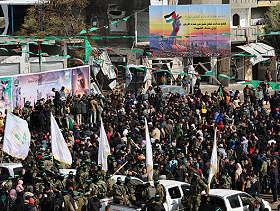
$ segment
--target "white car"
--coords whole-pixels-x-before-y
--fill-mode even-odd
[[[23,172],[23,167],[21,163],[3,163],[1,164],[0,165],[0,181],[4,181],[8,180],[9,176],[10,177],[14,178],[15,175],[20,174]]]
[[[207,198],[208,198],[208,202],[206,204],[206,197],[204,196],[205,192],[202,192],[200,211],[205,211],[203,210],[211,211],[215,211],[219,209],[220,207],[220,211],[226,211],[224,210],[231,211],[247,211],[249,210],[249,206],[242,203],[241,197],[246,198],[252,198],[252,196],[244,192],[235,190],[221,189],[210,189],[210,191]],[[267,207],[269,211],[271,211],[271,208],[268,202],[262,199],[263,202],[265,206],[266,209]]]

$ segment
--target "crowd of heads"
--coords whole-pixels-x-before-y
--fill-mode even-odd
[[[146,154],[145,117],[147,121],[152,144],[154,180],[165,179],[170,179],[190,183],[195,174],[207,182],[214,137],[216,132],[218,151],[218,171],[212,182],[212,188],[221,188],[224,183],[220,180],[223,175],[229,175],[231,179],[230,189],[244,190],[243,184],[250,180],[258,182],[250,189],[245,187],[245,191],[258,194],[265,188],[260,185],[261,177],[279,169],[280,134],[279,113],[279,106],[280,100],[277,93],[271,97],[267,92],[267,85],[262,83],[257,91],[245,86],[244,91],[244,100],[239,91],[229,91],[221,87],[212,93],[202,92],[197,85],[194,90],[194,94],[187,93],[183,94],[169,93],[164,97],[160,87],[151,87],[146,93],[141,86],[138,92],[120,93],[112,93],[104,96],[100,95],[84,95],[68,96],[62,101],[58,96],[52,100],[41,99],[34,106],[27,102],[23,108],[17,107],[13,113],[28,121],[31,134],[30,152],[25,160],[16,159],[4,153],[3,162],[12,162],[23,163],[24,171],[19,173],[19,179],[23,180],[23,187],[25,191],[33,183],[27,173],[37,168],[46,173],[46,177],[49,182],[59,179],[59,169],[66,168],[81,170],[90,168],[95,170],[88,172],[87,179],[96,182],[99,178],[104,180],[119,169],[118,174],[137,177],[147,182]],[[51,152],[50,117],[51,112],[55,116],[72,156],[73,162],[71,166],[53,160]],[[108,156],[108,170],[105,174],[102,170],[102,166],[98,164],[98,151],[101,117],[103,122],[112,154]],[[50,188],[45,184],[43,190],[38,190],[38,195],[49,192]],[[268,163],[265,174],[262,168],[264,162]],[[270,107],[263,108],[265,101],[270,102]],[[256,98],[262,90],[263,98]],[[65,191],[71,192],[76,191],[74,187]],[[76,123],[72,124],[69,119],[74,119]],[[45,163],[54,163],[47,167]],[[0,135],[3,137],[4,129]]]

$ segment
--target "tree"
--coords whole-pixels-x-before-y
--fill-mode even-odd
[[[29,8],[26,16],[20,30],[17,33],[17,35],[22,36],[38,36],[43,37],[47,36],[56,37],[71,37],[78,36],[83,29],[88,29],[92,27],[86,23],[85,17],[83,14],[84,10],[91,4],[91,0],[51,0],[46,4],[37,4]],[[83,59],[84,57],[84,48],[68,48],[68,54],[73,57]],[[68,60],[68,66],[76,66],[78,61]],[[87,35],[94,36],[94,33],[88,31]],[[94,42],[89,39],[89,40],[93,46]]]
[[[264,29],[266,34],[269,34],[271,31],[275,32],[280,31],[280,4],[278,3],[277,5],[273,7],[269,7],[269,9],[264,15],[264,20],[265,24]],[[269,45],[271,45],[275,50],[277,54],[280,52],[280,39],[279,35],[266,35],[265,38],[265,39]]]

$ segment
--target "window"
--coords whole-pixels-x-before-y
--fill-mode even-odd
[[[227,198],[229,201],[229,203],[232,209],[233,207],[233,209],[236,208],[241,207],[240,202],[238,198],[238,195],[233,195],[235,196],[231,196]]]
[[[240,16],[238,14],[234,14],[233,17],[233,26],[239,26],[240,24]]]
[[[184,185],[181,185],[181,186],[184,196],[187,192],[190,192],[190,187],[192,186],[188,185],[182,184]],[[189,194],[190,194],[191,193],[189,193]]]
[[[0,180],[7,180],[9,176],[10,176],[9,171],[7,168],[1,167],[0,168]]]
[[[200,211],[215,211],[219,209],[220,210],[224,211],[226,210],[225,206],[224,201],[223,199],[219,197],[211,196],[205,197],[203,194],[201,197],[201,202],[202,202],[201,204]]]
[[[24,167],[18,167],[13,169],[15,175],[19,175],[22,174],[23,168]]]
[[[169,188],[168,191],[171,198],[172,199],[181,198],[181,194],[179,188],[180,187],[172,187],[174,188]]]

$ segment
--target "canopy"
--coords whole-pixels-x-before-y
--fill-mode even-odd
[[[237,47],[251,54],[252,55],[256,55],[256,57],[252,57],[250,60],[252,64],[253,65],[268,59],[264,57],[271,57],[275,56],[275,52],[274,48],[266,44],[262,43],[251,43],[250,45],[238,46]]]

